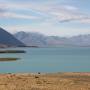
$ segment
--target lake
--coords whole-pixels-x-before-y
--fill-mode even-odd
[[[13,57],[20,58],[20,60],[8,62],[0,62],[0,73],[26,73],[33,72],[31,73],[38,72],[44,72],[42,73],[51,72],[49,73],[58,72],[90,72],[90,47],[58,47],[60,48],[56,47],[55,48],[51,47],[53,48],[7,48],[10,50],[24,50],[27,52],[25,53],[20,53],[14,54],[16,53],[9,54],[11,53],[5,54],[0,54],[0,58],[5,57]]]

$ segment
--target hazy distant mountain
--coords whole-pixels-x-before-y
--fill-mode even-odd
[[[6,31],[4,29],[0,28],[0,47],[15,46],[25,46],[22,42],[17,39],[12,35]]]
[[[24,43],[29,46],[66,46],[64,45],[68,46],[66,45],[71,46],[90,46],[90,34],[86,35],[80,35],[67,38],[67,37],[52,36],[46,36],[42,34],[29,32],[29,33],[21,31],[21,32],[16,33],[15,36],[15,37]]]
[[[88,35],[82,35],[74,36],[68,39],[70,44],[80,46],[90,46],[90,34],[86,34]]]
[[[46,38],[44,35],[37,33],[33,33],[31,32],[27,33],[22,31],[17,33],[16,32],[15,37],[20,40],[28,46],[46,46],[47,45]]]

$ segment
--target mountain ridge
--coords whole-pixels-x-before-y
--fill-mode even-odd
[[[5,47],[18,46],[23,46],[26,45],[17,39],[11,34],[4,29],[0,27],[0,47]]]
[[[90,46],[90,34],[84,35],[79,35],[70,37],[66,37],[52,36],[46,36],[42,34],[38,33],[34,32],[36,33],[32,32],[25,32],[21,31],[14,34],[14,35],[16,38],[24,43],[29,46],[41,46],[39,47],[44,46]]]

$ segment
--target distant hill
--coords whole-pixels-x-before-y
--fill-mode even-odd
[[[39,33],[35,33],[31,32],[27,33],[22,31],[17,33],[14,35],[18,40],[19,40],[26,44],[28,46],[46,46],[47,44],[46,40],[46,36],[43,35]]]
[[[0,47],[4,47],[13,46],[25,46],[25,44],[24,44],[20,41],[17,39],[12,35],[2,28],[0,28]]]
[[[90,34],[86,35],[81,35],[70,37],[66,37],[52,36],[46,36],[42,34],[30,32],[26,33],[28,32],[19,31],[21,32],[18,32],[14,35],[16,38],[24,43],[29,46],[90,46]]]

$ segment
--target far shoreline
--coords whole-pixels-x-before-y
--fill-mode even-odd
[[[26,51],[22,50],[0,50],[0,53],[26,53]]]
[[[4,62],[11,61],[16,61],[20,59],[21,58],[0,58],[0,62]]]

